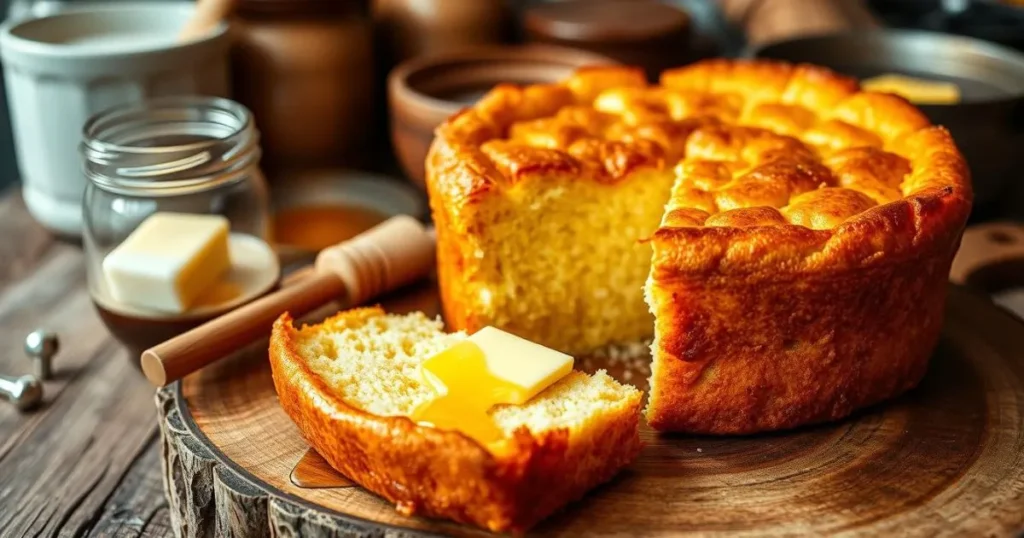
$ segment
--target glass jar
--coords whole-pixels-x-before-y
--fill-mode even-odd
[[[84,127],[81,152],[87,183],[83,211],[85,250],[89,291],[99,314],[112,333],[136,355],[141,351],[200,324],[273,288],[279,277],[278,259],[266,241],[269,229],[269,201],[267,185],[259,167],[260,151],[258,134],[249,111],[239,103],[216,97],[176,97],[158,99],[108,110],[91,118]],[[171,314],[120,303],[113,299],[102,265],[106,256],[121,243],[147,218],[158,212],[223,215],[230,223],[229,244],[232,266],[222,284],[183,313]]]

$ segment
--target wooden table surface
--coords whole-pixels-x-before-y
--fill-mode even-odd
[[[22,350],[24,336],[40,326],[58,332],[61,349],[54,362],[54,379],[45,383],[45,406],[34,412],[21,414],[10,405],[0,401],[0,536],[84,536],[153,537],[173,536],[162,487],[154,390],[130,362],[124,349],[106,331],[90,302],[81,247],[56,239],[31,219],[17,190],[0,193],[0,375],[18,375],[31,372],[31,364]]]

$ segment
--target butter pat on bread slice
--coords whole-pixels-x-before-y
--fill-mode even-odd
[[[460,431],[483,443],[499,442],[504,434],[487,412],[497,404],[523,404],[572,371],[573,357],[492,327],[486,327],[424,361],[420,368],[424,378],[436,392],[436,396],[416,409],[411,417],[421,424]]]
[[[512,401],[502,403],[523,404],[535,396],[541,391],[566,375],[572,370],[574,361],[572,356],[562,353],[493,327],[485,327],[470,336],[465,340],[475,344],[483,351],[487,369],[495,376],[521,388],[514,396]]]
[[[592,376],[573,370],[522,405],[496,405],[488,412],[505,437],[498,450],[458,432],[421,426],[409,418],[415,409],[437,395],[420,373],[423,362],[468,337],[461,333],[445,334],[440,323],[421,314],[387,315],[379,307],[346,311],[317,325],[296,328],[286,313],[276,322],[272,332],[269,357],[280,403],[307,441],[340,473],[392,502],[403,513],[446,518],[496,531],[525,530],[609,478],[634,459],[639,450],[639,410],[642,393],[633,387],[619,384],[602,370]]]

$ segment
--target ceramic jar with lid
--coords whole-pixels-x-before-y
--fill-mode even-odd
[[[499,83],[530,84],[561,81],[581,67],[614,64],[610,58],[575,49],[542,45],[503,47],[482,47],[440,54],[420,56],[404,62],[390,72],[388,79],[388,98],[390,113],[391,138],[398,158],[407,176],[420,187],[424,186],[426,157],[434,136],[434,129],[447,118],[461,109],[470,106]]]
[[[681,65],[691,58],[691,22],[688,14],[672,5],[652,0],[564,0],[562,1],[538,4],[527,9],[523,18],[523,25],[528,41],[553,44],[583,49],[607,56],[627,65],[636,65],[644,68],[649,78],[654,82],[662,70]]]
[[[461,49],[504,43],[510,39],[511,29],[511,16],[505,0],[373,0],[374,17],[390,66],[415,56],[443,53]]]
[[[374,84],[373,25],[369,10],[369,0],[240,0],[232,23],[236,33],[233,53],[234,97],[251,110],[262,133],[265,162],[268,166],[314,166],[350,164],[371,138],[368,132],[374,125]]]

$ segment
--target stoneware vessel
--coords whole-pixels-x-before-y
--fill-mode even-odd
[[[655,81],[662,70],[684,64],[693,57],[691,42],[691,22],[688,13],[672,5],[651,0],[568,0],[538,4],[526,10],[523,17],[523,28],[527,41],[578,48],[607,56],[625,64],[643,67],[651,80]]]
[[[193,11],[192,3],[175,3],[97,5],[58,13],[41,18],[9,22],[0,27],[0,50],[25,201],[34,218],[55,232],[71,236],[80,236],[82,223],[82,198],[87,181],[80,169],[78,146],[82,139],[82,127],[91,115],[120,104],[139,102],[154,97],[178,95],[228,95],[227,66],[228,40],[226,24],[198,39],[180,42],[176,35]]]
[[[425,175],[424,164],[435,127],[456,112],[471,105],[498,83],[529,84],[560,81],[576,69],[589,65],[615,64],[614,60],[597,54],[574,49],[553,46],[531,45],[520,46],[465,49],[460,51],[414,58],[399,65],[389,74],[388,91],[392,142],[403,169],[410,179],[422,187]]]

